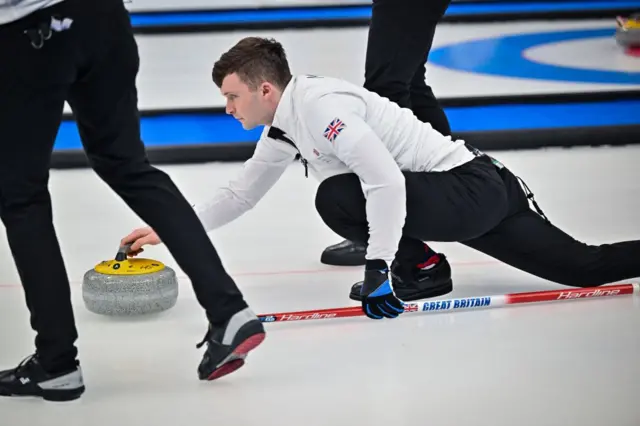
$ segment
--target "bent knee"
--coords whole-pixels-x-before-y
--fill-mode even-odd
[[[317,190],[315,201],[316,209],[322,218],[326,221],[326,219],[333,216],[341,211],[347,211],[357,207],[359,200],[364,208],[364,197],[361,187],[359,178],[354,173],[349,173],[330,177],[321,182]]]

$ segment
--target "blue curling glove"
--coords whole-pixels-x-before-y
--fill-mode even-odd
[[[386,262],[382,260],[367,260],[365,268],[365,277],[361,291],[363,311],[370,319],[395,318],[404,311],[403,303],[394,295],[389,278],[389,269]]]

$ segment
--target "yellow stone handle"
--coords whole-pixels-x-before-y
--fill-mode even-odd
[[[127,244],[119,248],[114,260],[104,261],[95,266],[94,270],[99,273],[111,275],[143,275],[158,272],[164,269],[165,265],[157,260],[140,258],[130,259],[127,258],[131,245]]]

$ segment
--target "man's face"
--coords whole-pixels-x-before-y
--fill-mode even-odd
[[[248,85],[241,81],[241,79],[234,73],[225,77],[220,88],[221,92],[226,99],[226,113],[232,115],[240,121],[244,129],[249,130],[254,128],[259,125],[269,124],[273,114],[270,114],[269,99],[271,95],[271,87],[268,83],[264,83],[258,87],[256,91],[251,91]]]

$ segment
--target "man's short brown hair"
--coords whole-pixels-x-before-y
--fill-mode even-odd
[[[214,83],[220,88],[225,77],[234,73],[252,90],[256,90],[261,83],[266,81],[271,83],[283,90],[291,79],[291,74],[285,51],[281,44],[273,39],[254,37],[246,37],[221,56],[219,60],[214,64],[212,75]]]

